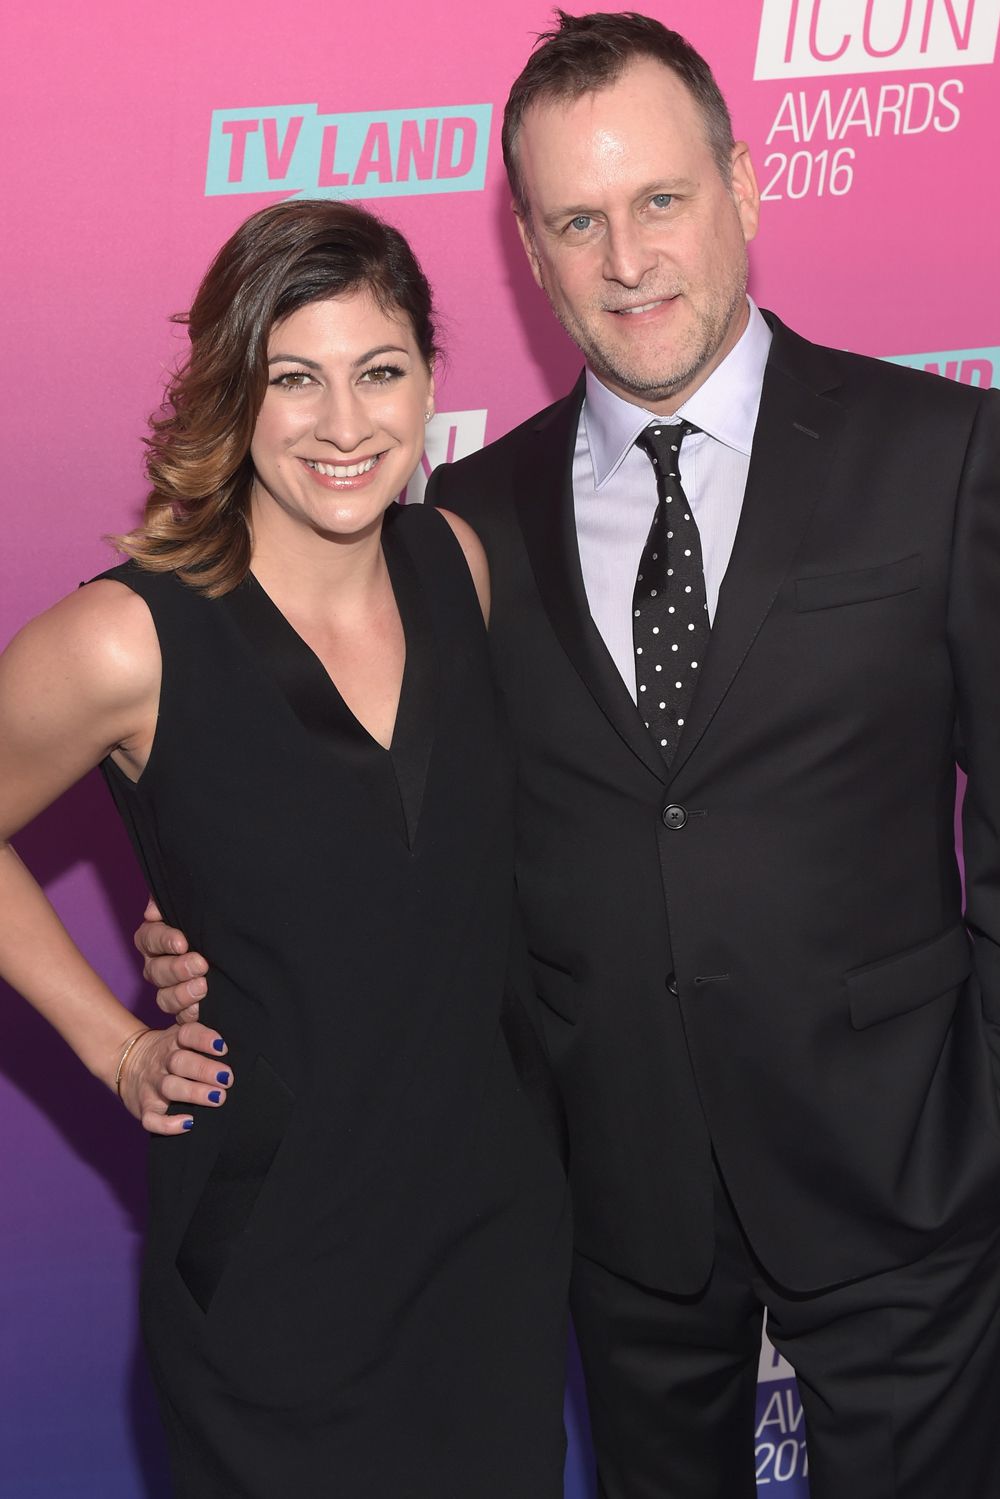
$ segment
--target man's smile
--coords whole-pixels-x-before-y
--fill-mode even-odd
[[[674,298],[661,298],[638,305],[608,309],[615,314],[632,316],[653,311]]]

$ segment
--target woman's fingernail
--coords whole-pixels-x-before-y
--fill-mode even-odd
[[[217,1104],[221,1101],[222,1095],[220,1090],[211,1090],[208,1095],[208,1099],[210,1103]]]
[[[221,1071],[217,1073],[217,1082],[228,1085],[230,1078],[230,1073],[227,1071]]]
[[[193,1126],[193,1121],[192,1117],[184,1120],[182,1127],[184,1131],[190,1130]]]
[[[221,1052],[225,1050],[225,1044],[226,1044],[222,1038],[217,1038],[212,1041],[212,1048],[217,1052]]]

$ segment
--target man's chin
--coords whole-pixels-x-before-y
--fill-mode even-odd
[[[690,385],[697,380],[701,366],[669,374],[662,370],[646,371],[614,365],[606,361],[590,358],[589,363],[595,375],[607,386],[625,399],[639,405],[652,405],[682,398]]]

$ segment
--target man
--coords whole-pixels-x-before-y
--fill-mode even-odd
[[[757,228],[758,186],[707,65],[675,34],[643,16],[561,16],[511,90],[503,141],[521,238],[536,279],[588,366],[574,392],[484,451],[433,474],[429,498],[466,516],[485,541],[492,569],[494,651],[520,758],[519,888],[536,975],[540,1021],[567,1122],[577,1233],[572,1308],[584,1358],[602,1493],[609,1499],[742,1499],[753,1494],[754,1385],[761,1319],[800,1375],[814,1499],[985,1499],[1000,1492],[996,1412],[1000,1407],[1000,1127],[990,1066],[1000,1024],[1000,693],[1000,397],[809,344],[746,301],[746,244]],[[967,769],[965,918],[951,837],[956,756]],[[163,959],[150,970],[160,983],[182,980],[185,960]],[[166,996],[175,1009],[202,991],[202,981]],[[145,950],[166,950],[171,935],[153,926]]]

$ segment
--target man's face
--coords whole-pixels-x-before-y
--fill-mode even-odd
[[[619,396],[662,414],[669,414],[698,387],[733,347],[746,325],[747,242],[757,230],[759,195],[746,146],[734,149],[732,183],[724,181],[709,146],[702,114],[681,80],[659,62],[644,58],[631,65],[615,84],[572,101],[534,104],[525,112],[517,144],[528,215],[517,222],[534,274],[566,331],[582,350],[596,375]]]

